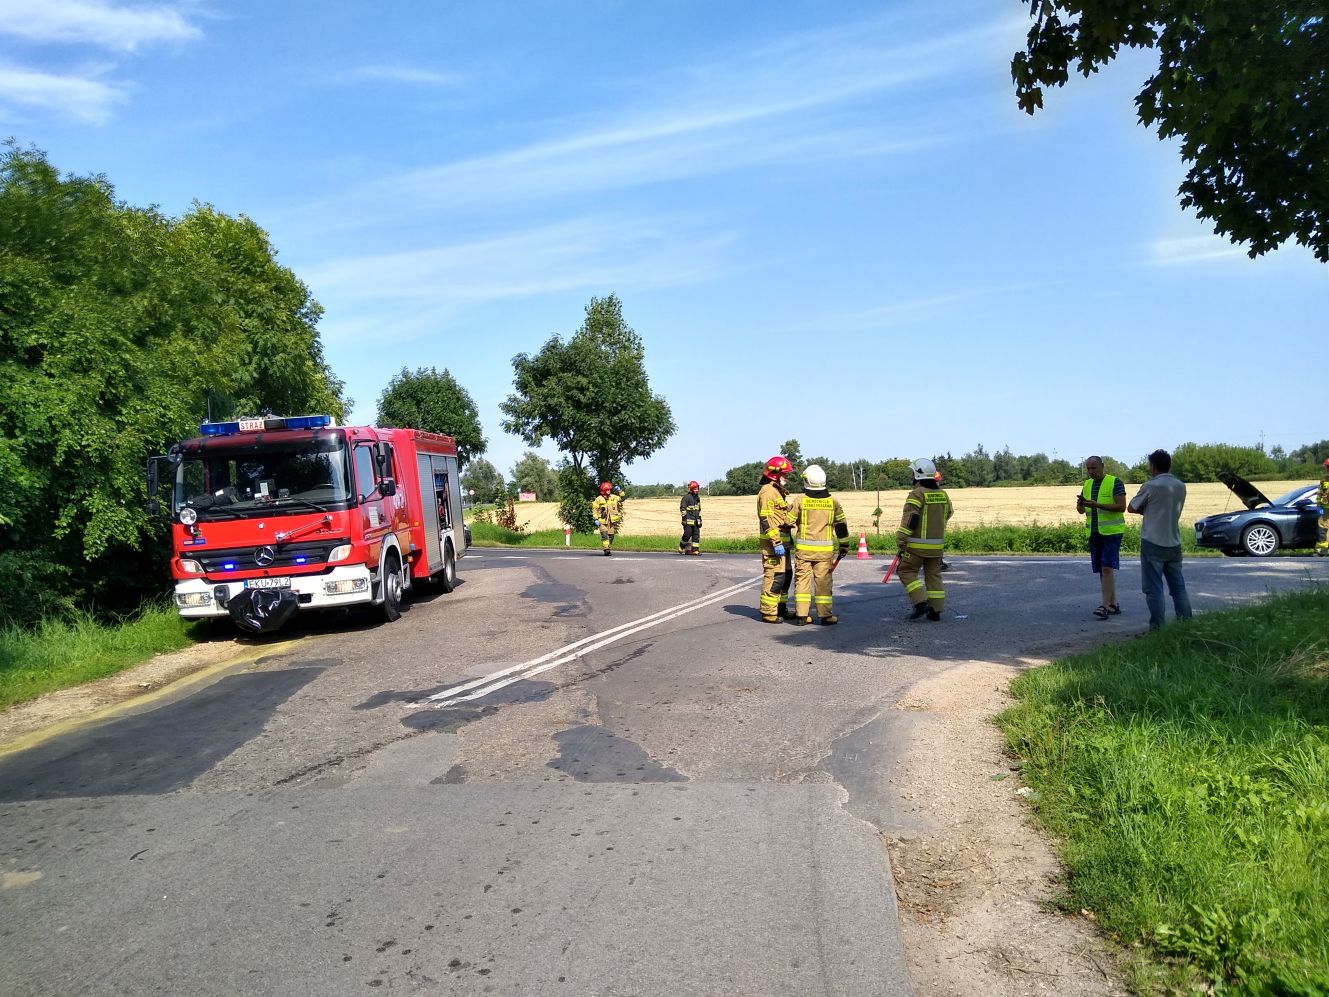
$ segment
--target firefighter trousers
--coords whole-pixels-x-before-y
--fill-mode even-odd
[[[612,546],[614,538],[617,532],[617,526],[602,523],[600,530],[600,534],[603,550],[609,550]]]
[[[832,600],[833,558],[827,557],[814,559],[801,557],[795,557],[795,614],[802,619],[810,616],[810,608],[815,605],[818,618],[826,618],[833,615]]]
[[[944,602],[944,592],[941,571],[942,557],[940,553],[929,556],[923,556],[914,551],[906,550],[901,556],[898,575],[912,604],[916,606],[926,602],[934,611],[941,612]],[[923,579],[919,578],[920,570],[923,574]]]
[[[1318,524],[1318,535],[1316,549],[1318,555],[1322,555],[1329,550],[1329,513],[1320,516]]]
[[[700,546],[700,524],[695,521],[683,520],[682,535],[679,546],[681,551],[690,552]]]
[[[793,576],[792,563],[792,556],[789,551],[792,544],[789,538],[785,537],[786,554],[778,557],[774,552],[774,545],[764,538],[761,543],[763,579],[759,605],[761,616],[768,621],[787,615],[787,599]]]

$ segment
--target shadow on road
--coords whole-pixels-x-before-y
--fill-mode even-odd
[[[28,750],[0,759],[0,802],[57,798],[161,794],[182,789],[260,732],[277,708],[339,659],[311,662],[302,667],[229,676],[198,692],[162,706],[75,731]]]

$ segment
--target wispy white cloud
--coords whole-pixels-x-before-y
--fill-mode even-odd
[[[574,195],[626,189],[747,169],[857,157],[900,155],[966,137],[982,127],[963,110],[947,104],[949,88],[957,74],[972,70],[972,51],[1007,29],[1000,23],[928,36],[902,36],[899,21],[888,19],[789,37],[705,63],[620,83],[618,106],[574,122],[558,120],[538,124],[550,136],[499,151],[454,160],[383,179],[338,197],[335,212],[326,204],[309,206],[312,213],[353,223],[357,217],[382,219],[384,212],[480,209],[523,202],[554,202]],[[867,101],[873,106],[865,115],[858,104]]]
[[[121,89],[96,79],[77,76],[53,74],[0,64],[0,108],[7,104],[44,111],[51,111],[94,124],[104,124],[110,117],[113,107],[124,99],[124,95]]]
[[[1161,238],[1153,242],[1151,262],[1157,265],[1171,265],[1209,262],[1234,258],[1245,254],[1245,250],[1215,234]]]
[[[398,65],[372,65],[354,68],[346,78],[350,80],[356,80],[427,86],[455,86],[462,82],[463,78],[460,74],[442,72],[426,68]]]
[[[118,6],[98,0],[0,0],[0,32],[37,42],[72,43],[90,44],[118,51],[132,52],[145,43],[191,41],[202,33],[178,10],[168,6]]]
[[[979,299],[998,297],[1050,287],[1053,282],[1021,283],[969,287],[959,290],[895,301],[876,307],[847,312],[819,316],[812,321],[779,329],[779,333],[810,332],[860,332],[882,329],[952,310],[952,306]]]
[[[583,289],[634,289],[700,282],[718,273],[717,257],[730,238],[722,233],[681,239],[670,228],[652,220],[587,217],[485,239],[392,253],[348,256],[302,266],[301,275],[318,299],[329,308],[324,332],[332,342],[360,329],[359,315],[383,328],[385,316],[392,316],[397,338],[409,338],[411,328],[433,326],[469,307],[500,300]]]

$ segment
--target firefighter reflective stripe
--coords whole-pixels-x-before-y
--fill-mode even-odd
[[[924,581],[920,579],[916,579],[913,581],[905,584],[906,593],[912,593],[924,587]]]
[[[1097,518],[1097,530],[1100,535],[1116,535],[1125,533],[1125,513],[1090,508],[1085,511],[1085,528],[1087,535],[1093,532],[1095,514]],[[1113,475],[1105,474],[1098,488],[1098,499],[1093,499],[1093,487],[1095,483],[1092,478],[1085,480],[1082,495],[1087,500],[1111,503],[1113,499],[1117,480]]]
[[[929,539],[919,538],[909,538],[907,541],[908,548],[913,550],[937,552],[944,550],[944,538]]]

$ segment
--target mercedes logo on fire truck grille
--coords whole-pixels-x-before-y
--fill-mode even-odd
[[[254,555],[256,564],[260,567],[267,567],[273,564],[275,560],[275,552],[272,546],[265,545],[256,549]]]

